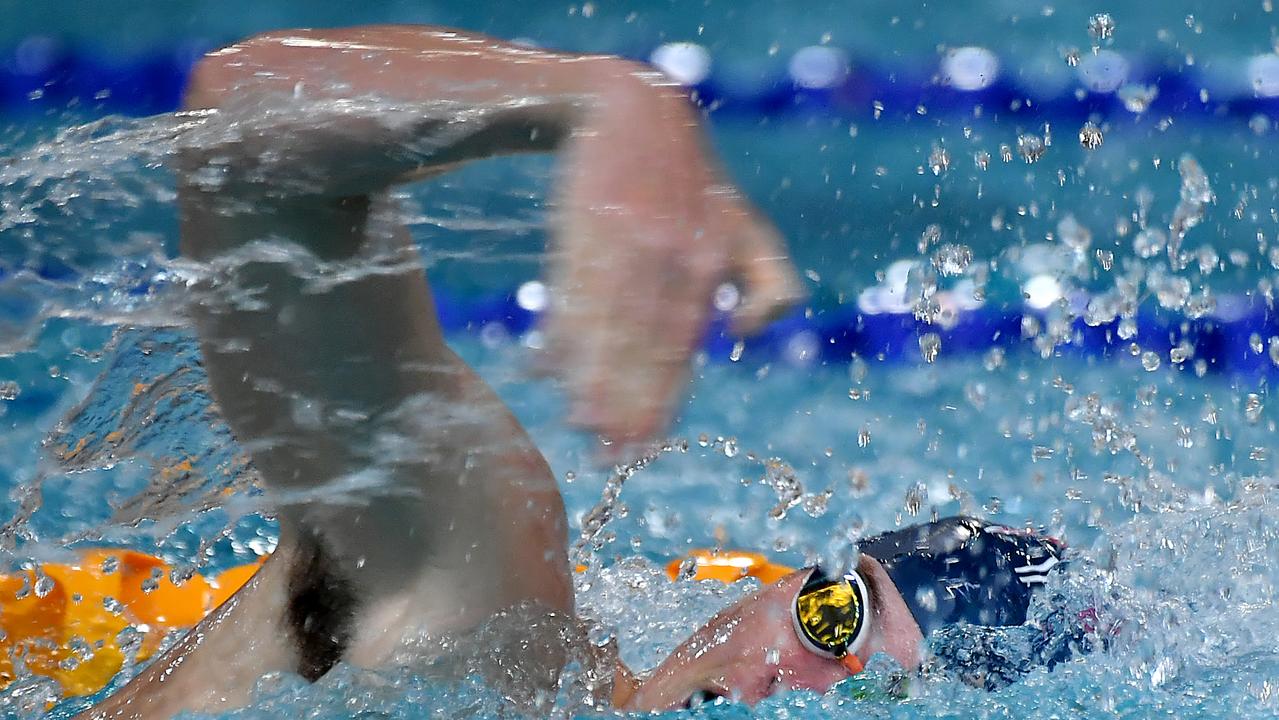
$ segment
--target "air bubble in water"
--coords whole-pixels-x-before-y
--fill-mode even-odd
[[[1032,133],[1028,133],[1019,136],[1017,140],[1017,151],[1020,157],[1028,164],[1032,164],[1041,159],[1045,152],[1046,146],[1044,139],[1040,136]]]
[[[1082,126],[1079,132],[1079,141],[1081,146],[1087,150],[1094,150],[1098,148],[1103,144],[1104,138],[1102,131],[1095,123],[1089,121]]]
[[[1148,372],[1152,372],[1156,370],[1160,367],[1161,361],[1159,355],[1153,351],[1144,351],[1141,356],[1141,366]]]
[[[1244,407],[1244,411],[1245,417],[1250,424],[1256,424],[1261,418],[1264,406],[1259,395],[1255,393],[1249,393],[1246,397]]]
[[[941,341],[939,335],[935,333],[925,333],[919,337],[918,342],[921,355],[926,363],[933,363],[936,359],[941,346]]]

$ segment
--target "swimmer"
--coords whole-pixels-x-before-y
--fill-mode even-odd
[[[824,690],[830,685],[863,670],[866,645],[886,610],[905,604],[918,632],[928,639],[925,662],[931,674],[943,673],[979,687],[995,690],[1037,667],[1050,667],[1092,646],[1087,632],[1097,617],[1087,610],[1071,620],[1056,610],[1026,626],[1032,594],[1063,566],[1063,545],[1055,539],[963,517],[953,517],[877,535],[856,544],[865,561],[856,569],[832,574],[818,567],[800,571],[772,562],[759,553],[727,550],[696,550],[668,564],[670,579],[717,580],[728,583],[750,576],[777,585],[797,575],[804,579],[800,591],[777,596],[768,589],[722,613],[698,634],[715,636],[715,647],[704,653],[696,635],[641,682],[618,662],[612,699],[622,707],[647,709],[696,704],[720,697],[759,700],[747,692],[753,676],[771,673],[763,695],[776,686]],[[57,593],[0,600],[0,614],[6,634],[0,648],[23,654],[30,671],[56,678],[68,694],[94,694],[119,670],[121,657],[114,638],[126,622],[160,630],[188,627],[237,589],[258,569],[259,563],[232,568],[211,579],[197,575],[180,587],[164,579],[169,569],[157,559],[129,551],[91,550],[75,565],[45,565],[42,572],[57,579]],[[100,649],[89,662],[66,668],[61,660],[67,654],[48,651],[76,634]],[[1011,628],[1032,630],[1011,643],[999,643],[999,631]],[[0,576],[0,587],[14,588],[34,581],[28,576]],[[778,656],[772,661],[742,662],[756,654],[753,647]],[[119,597],[123,615],[106,610],[101,599]],[[139,581],[161,575],[157,588],[143,593]],[[148,632],[141,646],[149,655],[158,638]],[[70,594],[89,598],[81,606],[67,601]],[[37,630],[28,619],[41,617],[45,626]],[[802,669],[806,664],[835,673],[817,672]],[[119,568],[110,576],[102,571],[106,564]],[[795,638],[807,653],[793,648]],[[12,676],[5,667],[0,678]]]
[[[825,690],[852,675],[858,674],[872,656],[883,652],[909,671],[924,667],[992,690],[1041,665],[1049,668],[1088,647],[1082,622],[1067,622],[1058,632],[1044,630],[1029,651],[1018,657],[973,651],[959,643],[924,643],[940,631],[965,626],[979,643],[981,632],[1025,624],[1033,594],[1063,562],[1064,545],[1053,538],[984,522],[970,517],[951,517],[874,536],[860,541],[857,567],[832,570],[816,567],[792,573],[713,618],[647,676],[614,694],[627,709],[670,709],[717,697],[753,703],[780,689]]]
[[[194,69],[185,100],[203,123],[179,162],[181,250],[198,267],[192,314],[213,394],[233,433],[248,451],[274,505],[281,529],[277,549],[251,580],[115,694],[83,713],[90,718],[166,718],[183,711],[219,711],[246,704],[261,676],[287,671],[315,681],[341,662],[366,667],[388,664],[409,639],[462,632],[513,606],[570,616],[573,605],[562,500],[545,460],[501,401],[444,343],[416,248],[398,216],[391,190],[402,182],[435,176],[467,161],[504,153],[558,151],[561,156],[550,274],[559,299],[551,309],[552,356],[573,397],[573,422],[626,443],[648,436],[664,421],[718,284],[734,278],[747,290],[735,322],[743,332],[757,327],[796,299],[799,285],[775,231],[720,176],[707,157],[697,113],[678,88],[645,66],[611,57],[564,55],[443,29],[377,27],[269,32],[211,53]],[[674,707],[701,690],[755,702],[776,687],[827,688],[882,651],[909,669],[920,665],[922,634],[942,621],[1020,617],[1015,606],[938,598],[936,611],[919,600],[921,588],[940,590],[909,534],[867,545],[855,572],[796,571],[719,616],[641,682],[619,665],[612,699],[623,709]],[[1053,554],[1036,540],[1023,552],[1009,534],[961,523],[959,530],[930,529],[925,537],[975,537],[980,548],[1013,546],[973,562],[1039,568]],[[517,658],[528,677],[555,678],[564,648],[528,645]],[[1010,592],[1040,576],[1008,578],[999,590]]]

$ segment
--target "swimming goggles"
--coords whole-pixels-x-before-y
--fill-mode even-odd
[[[864,580],[854,570],[836,578],[830,577],[817,567],[796,597],[793,615],[795,630],[804,645],[813,653],[839,661],[852,675],[863,671],[863,665],[857,654],[869,634],[868,614],[870,596]]]

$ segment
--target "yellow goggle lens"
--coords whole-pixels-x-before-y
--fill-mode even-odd
[[[836,657],[843,656],[856,641],[864,626],[865,612],[865,602],[859,585],[847,576],[836,580],[825,580],[811,581],[800,593],[796,601],[796,614],[797,624],[806,638],[817,648]]]

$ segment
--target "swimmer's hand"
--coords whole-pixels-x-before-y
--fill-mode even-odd
[[[651,73],[635,72],[631,82],[614,85],[584,125],[574,129],[562,149],[550,277],[555,294],[548,321],[548,345],[554,368],[563,374],[572,397],[572,422],[624,444],[651,438],[669,420],[692,353],[703,339],[717,286],[732,281],[743,291],[732,319],[732,332],[746,334],[756,331],[799,299],[803,291],[778,233],[712,166],[696,110],[681,92]]]

